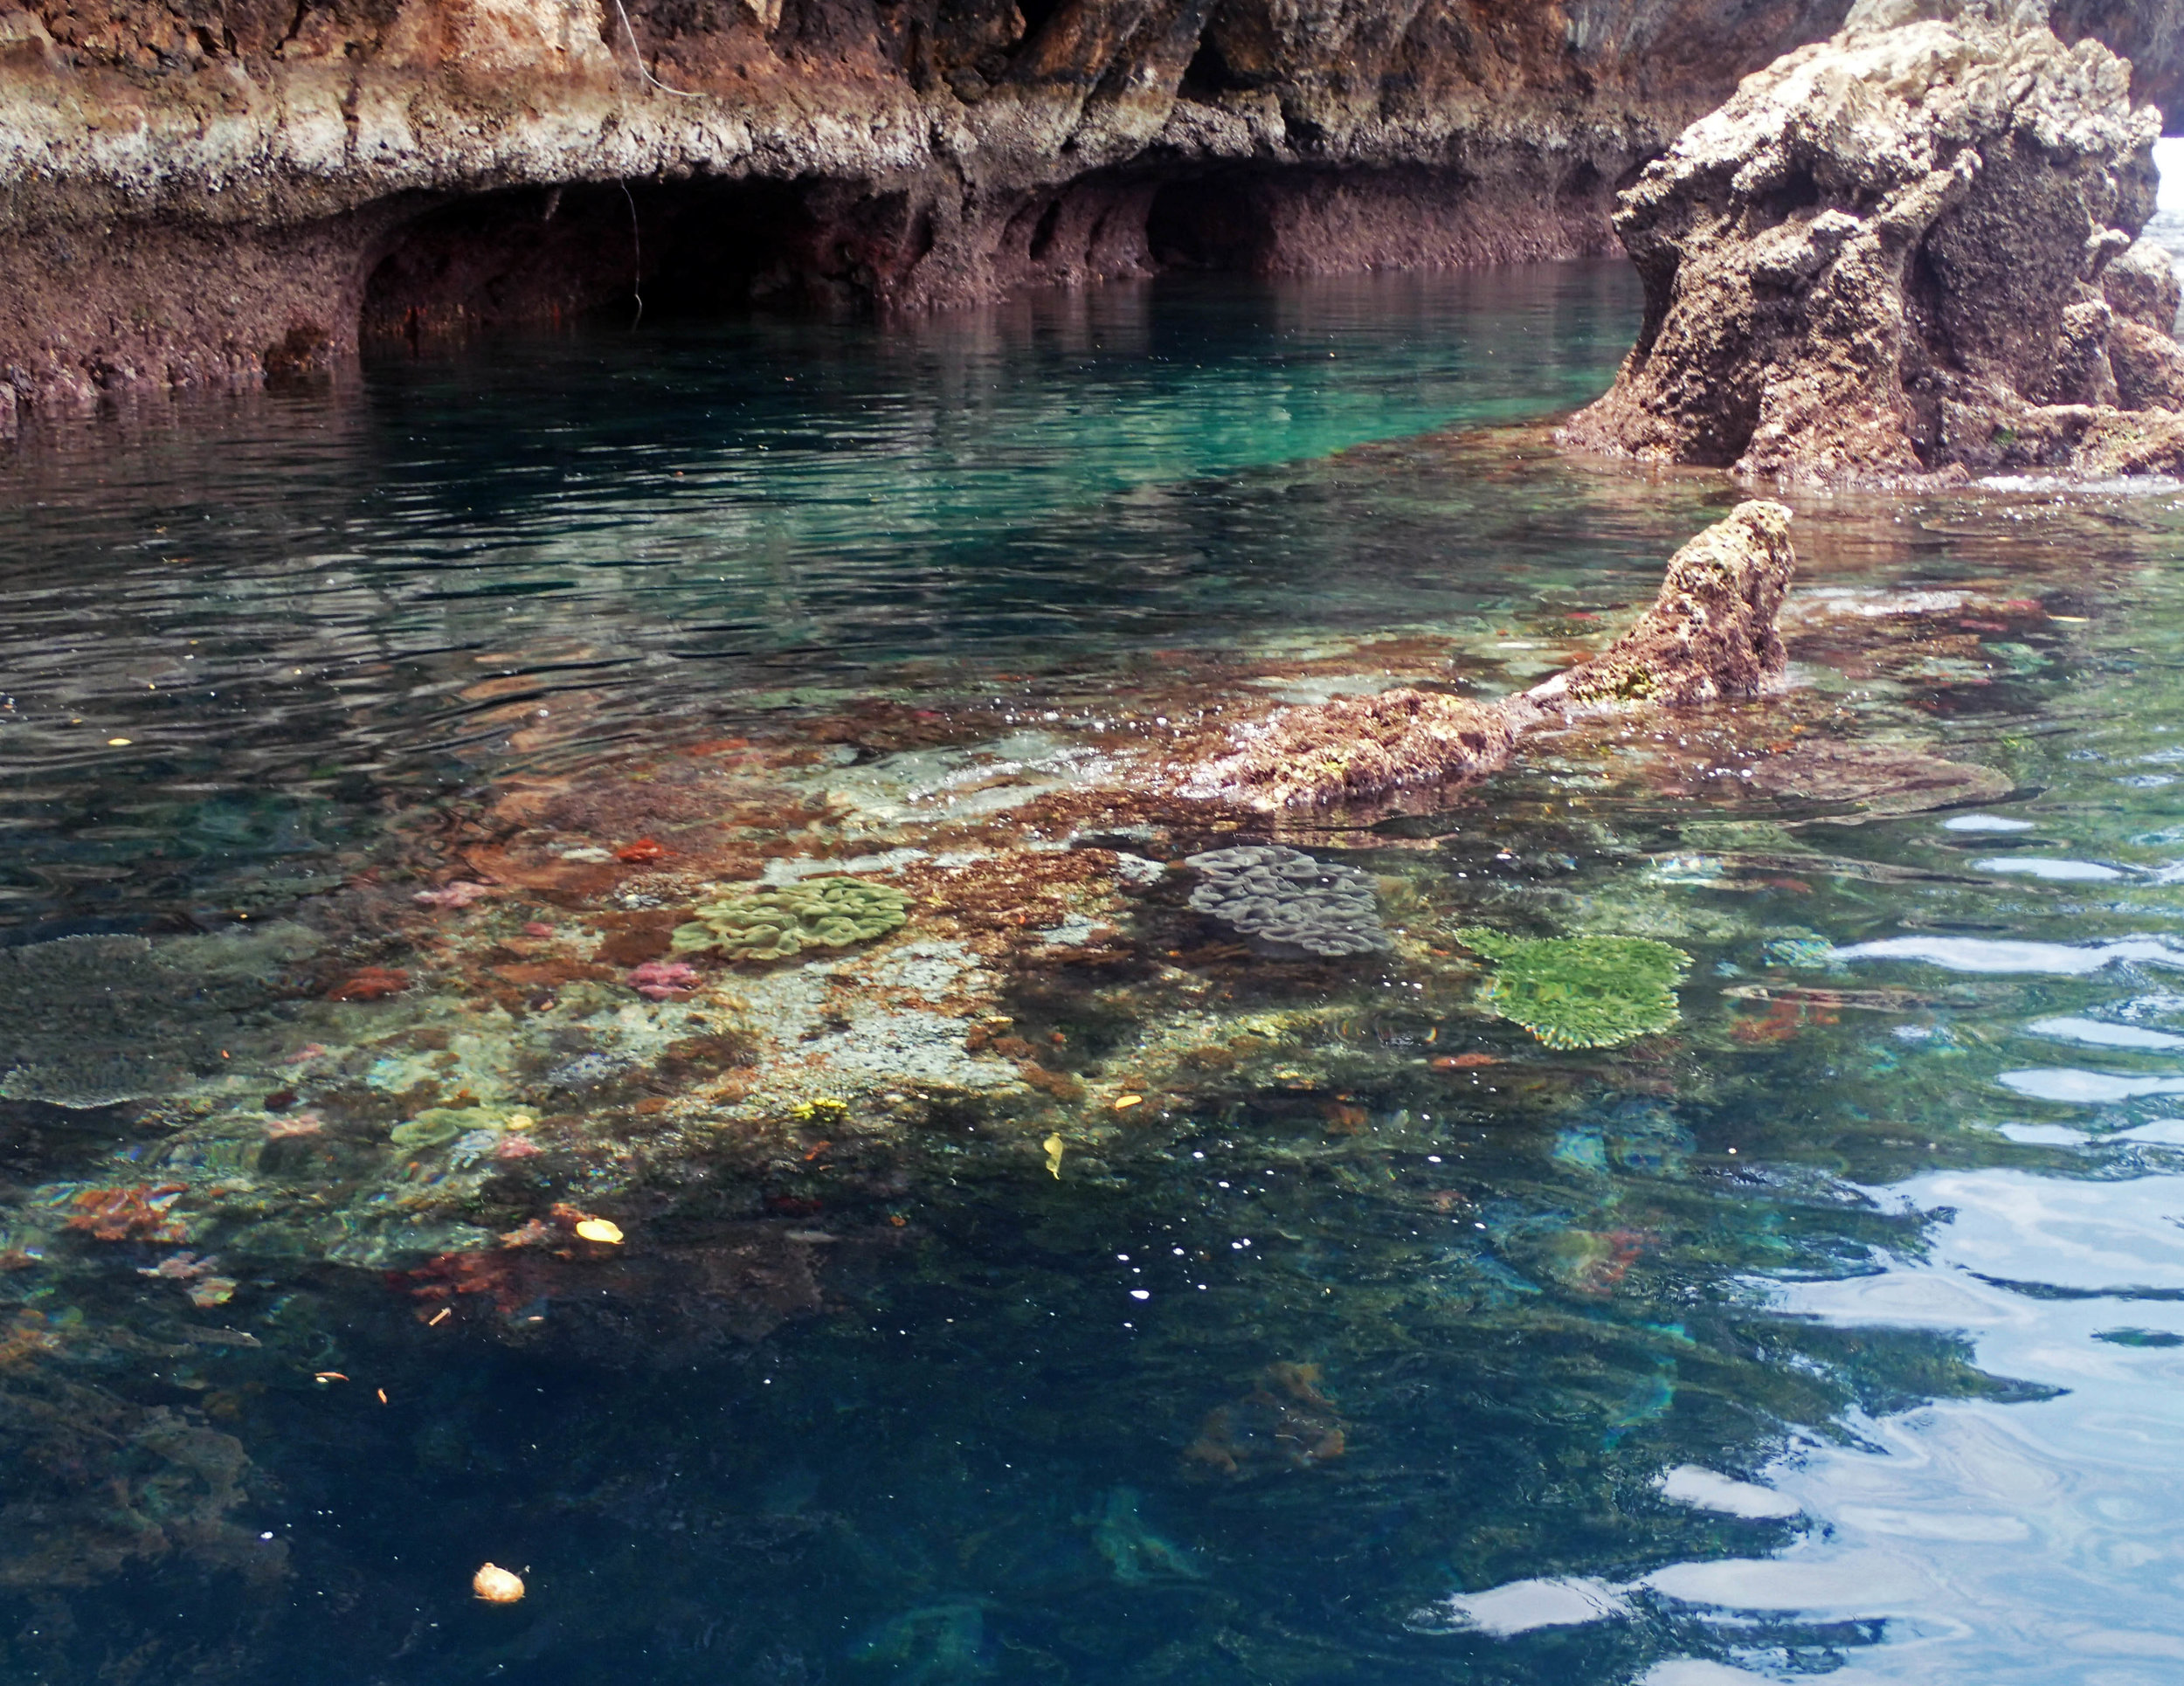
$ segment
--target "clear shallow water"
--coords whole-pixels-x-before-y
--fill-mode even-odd
[[[2179,1627],[2176,1283],[2184,998],[2178,507],[2167,497],[1804,503],[1797,690],[1778,703],[1552,743],[1449,810],[1314,843],[1378,873],[1400,949],[1349,969],[1270,964],[1192,927],[1173,871],[1087,905],[1086,963],[960,922],[936,879],[881,962],[884,1020],[845,995],[812,1008],[795,966],[731,977],[758,1062],[721,1086],[674,1004],[645,1005],[591,954],[674,895],[642,875],[554,878],[553,852],[734,835],[748,860],[985,848],[1028,884],[1054,855],[1019,802],[1228,699],[1326,694],[1406,676],[1491,692],[1553,667],[1651,593],[1663,556],[1731,501],[1710,479],[1622,477],[1556,465],[1522,424],[1604,385],[1634,322],[1624,276],[1579,268],[1241,292],[1117,290],[909,332],[776,322],[488,347],[460,362],[377,368],[357,392],[278,395],[169,420],[64,429],[7,460],[4,767],[11,1047],[54,1095],[81,1079],[56,1045],[132,1034],[175,1062],[158,1094],[110,1108],[7,1101],[0,1189],[0,1676],[27,1680],[1391,1682],[2166,1681]],[[1480,1010],[1458,927],[1656,936],[1692,956],[1676,1032],[1619,1050],[1554,1054]],[[1735,774],[1803,738],[1918,752],[2000,772],[1979,803],[1891,817],[1844,769],[1782,796]],[[145,989],[123,971],[79,980],[33,938],[139,930],[193,983],[111,1021],[56,1008],[57,987]],[[1046,1088],[1005,1090],[929,1039],[956,989],[1006,1022]],[[389,1133],[464,1098],[537,1115],[536,1157]],[[558,1202],[616,1217],[623,1250],[496,1243]],[[419,909],[415,889],[497,870],[496,895],[467,910]],[[1198,844],[1185,821],[1144,817],[1127,844],[1157,864]],[[416,974],[386,999],[328,1002],[366,964]],[[467,1596],[487,1558],[528,1577],[513,1608]]]

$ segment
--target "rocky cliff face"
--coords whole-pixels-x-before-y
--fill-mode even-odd
[[[1741,474],[1838,481],[2020,466],[2115,470],[2169,465],[2184,375],[2167,257],[2132,244],[2153,208],[2159,109],[2133,104],[2131,66],[2096,40],[2062,41],[2039,0],[1860,0],[1839,37],[1791,53],[1745,81],[1731,101],[1690,128],[1621,197],[1614,224],[1647,285],[1646,322],[1613,390],[1564,431],[1565,443],[1646,458],[1735,467]]]
[[[420,336],[512,317],[567,315],[644,289],[659,302],[815,295],[913,308],[1189,266],[1282,271],[1493,261],[1607,251],[1612,190],[1748,70],[1840,24],[1849,0],[0,0],[0,427],[20,404],[84,399],[128,385],[259,377],[342,360],[364,332]],[[2169,91],[2184,0],[2085,0],[2069,27],[2130,38],[2157,93]]]
[[[345,358],[363,331],[420,336],[511,317],[567,315],[644,288],[648,303],[817,295],[915,308],[1190,265],[1277,271],[1504,260],[1607,251],[1613,186],[1753,66],[1836,25],[1847,0],[0,0],[0,411],[131,386],[259,377]]]

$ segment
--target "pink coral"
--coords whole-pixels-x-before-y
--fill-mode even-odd
[[[648,999],[658,1001],[678,999],[698,986],[702,979],[695,968],[685,963],[653,960],[638,966],[628,974],[626,981],[632,989]]]
[[[439,888],[417,892],[411,899],[420,905],[442,909],[462,909],[480,899],[494,893],[491,886],[470,881],[457,880]]]

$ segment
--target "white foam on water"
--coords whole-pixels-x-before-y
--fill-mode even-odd
[[[1981,813],[1958,815],[1941,822],[1942,830],[1961,833],[2015,833],[2035,829],[2034,822],[2025,820]]]
[[[2054,858],[2029,857],[1999,857],[1974,861],[1976,869],[1995,873],[2034,876],[2049,881],[2067,882],[2114,881],[2127,876],[2120,870],[2096,863]]]
[[[2103,943],[2075,944],[1937,936],[1893,937],[1835,950],[1840,960],[1895,959],[1923,962],[1958,972],[2085,976],[2121,960],[2184,969],[2184,951],[2169,938],[2150,936],[2127,937]]]

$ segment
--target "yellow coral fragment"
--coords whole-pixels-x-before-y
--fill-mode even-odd
[[[1058,1132],[1049,1136],[1042,1144],[1047,1155],[1047,1167],[1053,1177],[1059,1180],[1061,1162],[1065,1148],[1064,1141]]]

